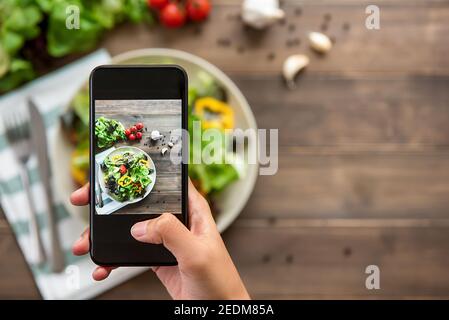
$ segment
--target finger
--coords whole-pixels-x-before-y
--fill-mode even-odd
[[[188,207],[190,222],[190,228],[193,233],[196,234],[202,233],[208,231],[211,227],[215,227],[215,222],[213,217],[208,203],[204,197],[199,193],[189,178],[188,195]]]
[[[206,200],[204,198],[198,191],[192,182],[190,178],[188,180],[188,192],[189,208],[196,208],[203,205],[199,200],[203,199]]]
[[[137,240],[142,242],[154,244],[162,244],[177,258],[181,258],[192,250],[197,241],[193,235],[180,220],[170,213],[164,213],[160,217],[136,223],[132,228],[131,231],[132,236]]]
[[[79,206],[83,206],[89,204],[89,191],[90,187],[89,182],[82,187],[75,191],[71,194],[70,200],[73,205]]]
[[[97,281],[100,281],[106,279],[115,268],[116,267],[109,267],[100,266],[96,267],[92,274],[93,279]]]
[[[75,242],[72,248],[72,250],[73,254],[78,256],[87,254],[89,251],[89,228],[86,228],[86,229],[82,234],[79,239]]]

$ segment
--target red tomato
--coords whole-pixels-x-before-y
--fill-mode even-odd
[[[142,137],[142,133],[141,132],[137,132],[136,135],[136,139],[140,140]]]
[[[127,168],[123,165],[121,165],[120,168],[120,172],[122,175],[126,173],[127,172]]]
[[[169,0],[148,0],[148,6],[154,9],[160,10],[161,9],[165,7],[169,2]]]
[[[170,3],[164,7],[161,12],[160,17],[161,23],[165,26],[169,28],[177,28],[183,26],[186,20],[186,14],[184,9],[180,8],[177,4],[173,3]]]
[[[137,130],[136,126],[132,126],[132,128],[131,126],[129,130],[133,133],[137,132]]]
[[[135,141],[136,137],[135,135],[131,133],[128,137],[128,139],[133,141],[134,139]]]
[[[132,133],[131,132],[130,129],[126,129],[125,131],[125,135],[128,136]]]
[[[143,123],[136,123],[136,125],[135,125],[137,129],[138,131],[139,129],[139,131],[143,129],[144,126]]]
[[[211,7],[209,0],[188,0],[186,7],[188,17],[193,21],[202,21],[206,19],[210,13]]]

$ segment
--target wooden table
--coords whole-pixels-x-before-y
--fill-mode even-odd
[[[130,49],[149,47],[169,47],[185,50],[206,58],[230,75],[248,99],[260,128],[279,128],[279,172],[274,176],[261,176],[250,200],[238,219],[224,234],[224,240],[253,298],[449,298],[449,23],[449,2],[445,0],[378,0],[381,11],[381,30],[365,29],[365,9],[372,1],[339,0],[307,1],[284,1],[288,19],[264,33],[243,28],[238,19],[240,0],[218,0],[210,21],[202,26],[173,31],[129,25],[110,33],[102,44],[114,55]],[[0,219],[0,298],[39,298],[32,279],[6,222]],[[167,293],[150,271],[100,296],[104,299],[168,298]],[[310,56],[311,64],[299,80],[297,90],[288,91],[279,75],[283,60],[292,53],[304,53]],[[327,56],[317,56],[308,49],[306,34],[312,30],[323,30],[336,41],[333,49]],[[367,290],[365,268],[372,264],[380,266],[380,290]]]

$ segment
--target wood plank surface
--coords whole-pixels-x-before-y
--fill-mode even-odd
[[[318,296],[323,295],[338,297],[347,295],[374,296],[428,295],[448,297],[449,278],[447,274],[448,256],[448,228],[402,228],[330,227],[304,228],[298,227],[288,228],[252,228],[235,226],[224,236],[241,273],[253,295],[273,298],[288,295],[298,297],[310,295]],[[381,290],[368,291],[365,286],[365,267],[373,264],[379,266],[381,274]],[[262,243],[259,239],[270,239]]]
[[[320,149],[310,151],[294,147],[281,149],[279,156],[279,170],[275,176],[260,176],[254,192],[242,215],[246,218],[259,218],[278,219],[295,217],[306,218],[388,218],[394,219],[433,218],[449,218],[449,151],[408,153],[390,152],[370,152],[362,153],[358,151],[344,153],[333,149],[329,153],[323,148],[320,156]]]
[[[342,226],[301,226],[280,226],[260,227],[250,222],[237,222],[224,236],[225,241],[246,285],[254,298],[334,298],[429,298],[448,298],[449,277],[447,277],[449,234],[448,225],[429,227],[419,225],[411,226],[359,226],[355,220],[347,220]],[[9,229],[2,225],[0,232],[1,254],[8,253],[10,263],[2,265],[0,298],[38,298],[39,294],[32,285],[33,281],[18,250],[14,250],[15,246],[14,239]],[[149,271],[99,297],[105,299],[145,299],[168,298],[167,294],[153,273]],[[370,291],[365,288],[365,267],[372,264],[378,265],[381,272],[381,291]]]
[[[234,79],[247,98],[256,116],[258,128],[279,128],[279,145],[284,146],[306,146],[321,147],[325,146],[354,147],[378,149],[382,146],[406,147],[415,150],[424,146],[449,147],[449,114],[447,110],[449,98],[449,76],[345,76],[317,75],[308,73],[299,78],[297,90],[288,90],[279,76],[256,76],[248,75],[234,76]]]
[[[2,211],[0,214],[0,293],[0,299],[37,299],[41,297],[35,283],[31,272],[19,248],[11,229],[8,224]]]
[[[381,30],[368,30],[365,26],[365,8],[373,2],[367,1],[290,1],[285,3],[287,18],[285,22],[274,26],[265,32],[260,32],[244,27],[239,18],[240,4],[220,1],[212,12],[211,19],[203,25],[187,27],[180,32],[166,29],[159,26],[151,28],[139,25],[126,25],[105,36],[103,44],[114,55],[129,49],[167,47],[188,51],[209,60],[225,71],[234,74],[252,75],[268,74],[279,75],[284,59],[291,54],[305,53],[312,58],[307,73],[368,74],[448,74],[449,36],[449,7],[446,1],[384,1],[379,4],[381,11]],[[336,41],[333,49],[325,58],[310,51],[306,35],[311,31],[323,31]],[[299,41],[299,45],[291,45],[293,39]],[[331,19],[327,24],[325,15],[330,15]],[[327,26],[326,30],[322,30],[323,23]],[[299,15],[296,8],[302,8]]]
[[[181,116],[181,106],[179,100],[170,100],[166,99],[164,100],[151,100],[151,103],[147,100],[95,100],[96,112],[99,113],[107,113],[111,115],[121,115],[124,113],[135,116],[145,115],[158,116],[162,115],[167,116],[165,115]],[[164,125],[163,121],[160,125]]]

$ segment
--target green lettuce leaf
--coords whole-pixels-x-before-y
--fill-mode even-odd
[[[12,89],[18,86],[24,82],[31,80],[35,77],[35,73],[33,67],[31,63],[25,60],[17,59],[13,59],[10,65],[9,71],[0,79],[0,91],[7,91]]]

